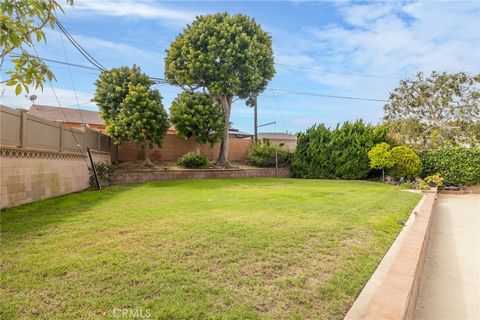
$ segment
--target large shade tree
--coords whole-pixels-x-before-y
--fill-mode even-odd
[[[389,123],[394,133],[402,142],[418,147],[435,147],[445,145],[453,145],[464,144],[471,145],[478,144],[476,135],[480,116],[480,75],[470,76],[464,73],[457,73],[453,74],[432,72],[429,77],[423,73],[418,73],[415,78],[401,81],[399,86],[390,95],[389,101],[384,107],[386,123]]]
[[[232,103],[235,97],[246,100],[248,105],[252,104],[254,100],[265,88],[275,74],[274,61],[271,38],[254,20],[244,15],[238,14],[232,16],[226,13],[219,13],[210,15],[200,16],[184,29],[171,44],[165,60],[165,77],[172,84],[181,86],[185,89],[194,90],[201,88],[218,100],[223,109],[225,129],[223,135],[219,159],[219,163],[228,165],[228,132]]]
[[[146,75],[141,72],[140,68],[133,66],[132,68],[126,67],[117,68],[102,72],[96,82],[96,90],[93,101],[97,102],[102,118],[105,120],[107,132],[111,135],[115,143],[119,144],[123,141],[130,139],[142,146],[144,155],[144,162],[145,166],[153,166],[149,154],[150,148],[154,145],[161,145],[163,139],[169,127],[168,117],[162,103],[162,98],[158,90],[154,90],[149,87],[154,83]]]
[[[216,99],[207,94],[187,91],[184,91],[175,98],[170,108],[171,121],[175,126],[178,133],[187,139],[193,138],[197,144],[197,154],[200,154],[200,146],[207,143],[213,144],[221,140],[225,126],[223,112],[221,107]]]

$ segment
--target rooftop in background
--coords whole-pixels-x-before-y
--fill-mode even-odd
[[[38,105],[34,104],[29,109],[28,113],[34,116],[47,120],[66,123],[65,124],[72,127],[78,127],[84,124],[86,124],[93,129],[101,130],[105,130],[105,124],[98,111],[94,111],[79,109],[54,107],[56,106]],[[252,134],[240,131],[237,129],[231,128],[229,131],[229,135],[238,138],[250,138],[254,136]],[[168,131],[168,134],[175,134],[176,132],[175,126],[171,125]]]
[[[287,133],[275,132],[259,132],[258,134],[258,138],[261,139],[270,139],[289,140],[297,140],[297,139],[296,135]]]
[[[64,108],[57,107],[44,105],[37,105],[33,104],[30,108],[28,112],[30,114],[46,120],[68,123],[75,124],[88,124],[89,126],[104,127],[105,125],[104,121],[100,116],[99,112],[80,109]]]

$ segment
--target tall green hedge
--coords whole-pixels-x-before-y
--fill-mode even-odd
[[[378,143],[386,141],[387,135],[387,129],[381,126],[376,126],[365,124],[362,120],[358,120],[354,123],[346,122],[342,125],[337,125],[336,129],[329,129],[322,124],[313,126],[304,133],[298,134],[297,145],[292,162],[292,176],[299,178],[329,178],[352,179],[361,179],[366,178],[370,171],[368,153],[369,150]]]
[[[421,151],[419,154],[423,165],[422,176],[424,177],[438,173],[444,178],[446,184],[465,185],[480,184],[480,147],[474,148],[445,148]]]

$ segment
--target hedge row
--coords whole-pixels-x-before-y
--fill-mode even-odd
[[[443,177],[446,184],[465,185],[480,184],[480,147],[474,148],[446,148],[426,150],[419,152],[423,167],[422,172],[422,176],[424,177],[438,173]]]
[[[381,126],[375,126],[367,124],[360,120],[353,123],[346,122],[341,126],[338,125],[335,129],[326,128],[323,124],[314,126],[306,130],[306,132],[298,134],[297,145],[292,162],[292,176],[299,178],[329,178],[352,179],[363,179],[367,177],[370,172],[370,168],[368,155],[368,151],[378,143],[386,141],[387,137],[387,129]]]

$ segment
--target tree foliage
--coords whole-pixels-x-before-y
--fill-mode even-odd
[[[372,147],[379,143],[386,141],[387,129],[382,126],[372,126],[360,120],[353,123],[345,122],[342,126],[338,125],[334,130],[329,129],[323,125],[314,126],[310,128],[304,133],[298,133],[297,144],[292,163],[292,169],[294,177],[305,178],[329,178],[352,179],[361,179],[366,178],[370,171],[368,152]]]
[[[254,100],[266,87],[269,81],[275,73],[271,38],[253,19],[241,14],[231,16],[227,13],[219,13],[209,15],[199,16],[178,35],[167,51],[165,62],[165,77],[171,84],[180,86],[186,89],[193,89],[202,88],[219,101],[223,109],[225,128],[219,162],[228,163],[228,132],[232,102],[234,97],[247,100],[247,104],[252,104]]]
[[[150,87],[152,82],[145,74],[141,73],[140,68],[135,66],[131,68],[123,67],[102,72],[96,82],[96,91],[93,101],[97,102],[102,117],[105,121],[107,131],[112,137],[117,145],[125,140],[130,139],[143,146],[145,165],[152,166],[149,156],[149,149],[154,145],[161,145],[163,139],[169,127],[168,116],[162,104],[162,98],[158,90],[152,90]]]
[[[46,41],[44,30],[46,26],[54,27],[57,12],[64,12],[57,1],[53,0],[3,0],[0,5],[1,11],[1,15],[0,42],[1,46],[0,61],[0,67],[3,71],[3,65],[8,54],[12,56],[13,69],[5,71],[10,78],[4,81],[8,86],[15,86],[15,92],[18,96],[24,89],[28,94],[30,85],[36,88],[43,88],[44,81],[54,79],[54,74],[43,61],[27,52],[26,47],[32,47],[37,42]],[[73,0],[67,0],[66,4],[73,5]],[[13,51],[18,49],[18,53]]]
[[[185,91],[177,96],[170,107],[171,121],[175,126],[178,133],[187,139],[194,138],[199,145],[208,143],[213,144],[221,140],[225,126],[223,120],[223,111],[217,100],[207,94]]]
[[[393,133],[403,144],[408,144],[417,147],[437,147],[445,145],[479,144],[476,132],[480,118],[480,75],[470,76],[464,73],[449,74],[433,72],[428,76],[421,72],[413,79],[402,80],[399,85],[390,95],[389,102],[384,106],[385,115],[384,120],[389,123]]]
[[[400,178],[405,177],[409,179],[412,179],[416,177],[420,174],[422,167],[421,159],[419,157],[412,149],[406,146],[399,146],[392,148],[391,153],[393,159],[394,165],[389,171],[395,178]]]
[[[385,169],[391,168],[395,164],[390,148],[390,144],[383,142],[376,145],[368,152],[368,156],[370,161],[370,167],[373,169],[382,169],[382,179],[384,182],[385,176]]]

